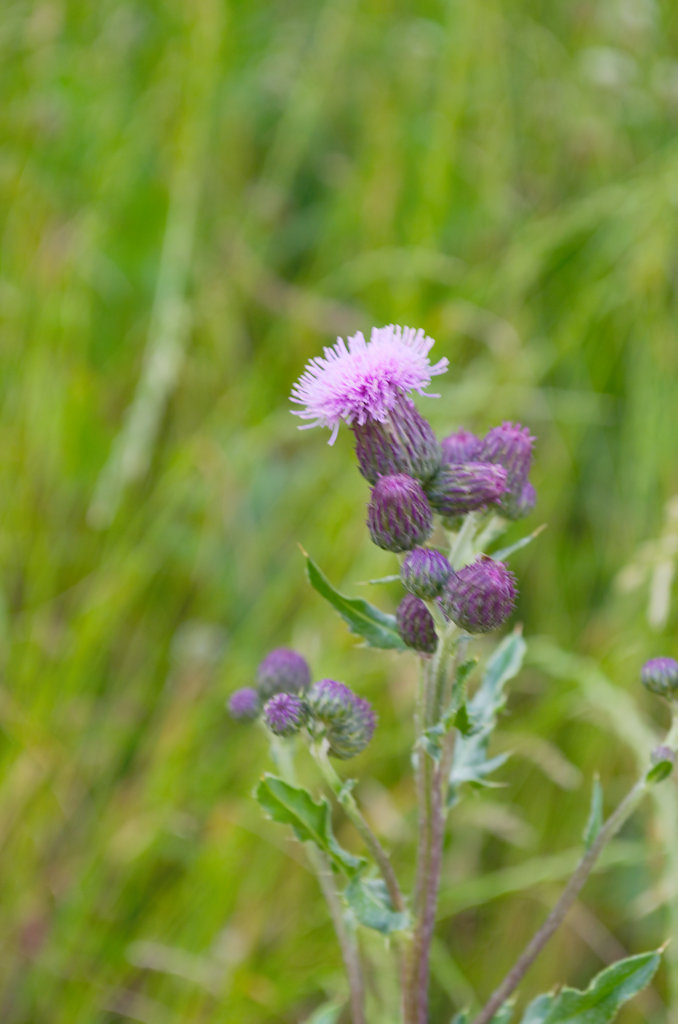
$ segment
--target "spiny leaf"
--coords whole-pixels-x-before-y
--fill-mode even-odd
[[[525,641],[519,631],[515,631],[505,638],[488,661],[481,685],[466,707],[470,731],[457,737],[451,774],[448,800],[451,807],[458,799],[460,786],[465,782],[480,786],[489,786],[488,775],[506,761],[508,754],[502,754],[488,760],[487,755],[490,738],[499,714],[505,703],[505,684],[517,674],[521,667],[526,648]]]
[[[357,876],[351,881],[345,891],[345,898],[360,923],[383,934],[389,934],[407,929],[410,923],[409,916],[406,912],[398,912],[393,909],[385,884],[381,879],[365,878]]]
[[[266,813],[276,822],[291,825],[298,839],[303,842],[310,841],[328,855],[336,868],[352,878],[364,868],[366,863],[364,859],[353,855],[340,846],[332,830],[330,806],[326,798],[316,801],[303,789],[292,785],[272,774],[265,774],[255,789],[255,797]]]
[[[557,993],[540,996],[529,1005],[520,1024],[610,1024],[615,1018],[620,1007],[649,984],[659,965],[661,957],[661,950],[630,957],[616,963],[599,973],[585,991],[566,988]]]
[[[373,648],[404,650],[406,646],[397,631],[395,616],[385,613],[364,599],[347,597],[336,591],[327,578],[307,553],[304,552],[307,573],[309,581],[316,591],[332,605],[348,625],[351,632],[361,637]]]

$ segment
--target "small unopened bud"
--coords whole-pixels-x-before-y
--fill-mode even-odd
[[[476,435],[461,428],[460,430],[445,437],[441,442],[443,464],[450,465],[477,461],[480,456],[482,442]]]
[[[446,518],[453,518],[500,501],[506,486],[507,472],[504,467],[486,462],[445,465],[427,487],[427,494],[432,508]]]
[[[422,653],[433,653],[436,649],[438,641],[433,618],[423,600],[409,593],[401,600],[396,613],[396,625],[399,634],[407,646]]]
[[[264,701],[276,694],[281,692],[294,693],[301,693],[308,688],[310,681],[310,670],[308,664],[302,655],[291,649],[285,648],[277,648],[270,652],[259,665],[257,671],[257,686],[261,700]]]
[[[420,483],[413,478],[404,474],[380,477],[372,490],[371,500],[368,507],[368,527],[373,542],[380,548],[395,552],[410,550],[426,540],[433,528],[433,517],[431,508]]]
[[[452,567],[443,554],[435,550],[420,547],[412,550],[405,556],[401,568],[400,576],[404,586],[412,594],[419,598],[428,599],[439,596],[452,573]]]
[[[517,592],[514,575],[504,564],[483,556],[474,562],[462,568],[451,577],[440,599],[442,609],[457,625],[471,633],[488,632],[502,625],[514,609]]]
[[[534,439],[530,434],[528,429],[518,424],[506,423],[491,429],[483,439],[479,459],[501,465],[507,470],[506,488],[500,502],[501,513],[510,519],[517,519],[523,515],[524,502],[523,491],[527,482],[531,464]]]
[[[288,737],[298,733],[308,719],[308,707],[304,700],[290,693],[282,692],[275,695],[264,705],[264,720],[271,731],[276,735],[283,737]]]
[[[426,482],[438,469],[441,459],[441,450],[432,428],[410,399],[403,395],[391,410],[384,421],[369,419],[363,424],[353,423],[352,428],[356,442],[355,448],[361,472],[372,485],[382,476],[404,473]]]
[[[528,481],[524,486],[520,496],[515,504],[515,519],[519,519],[524,518],[532,512],[536,504],[536,492],[532,483]]]
[[[255,719],[259,715],[260,705],[259,696],[256,690],[250,687],[245,687],[234,692],[231,696],[228,703],[228,709],[232,717],[237,720],[247,721]]]
[[[641,673],[642,684],[650,691],[663,697],[675,697],[678,693],[678,661],[669,657],[657,657],[647,661],[643,666]]]
[[[371,740],[376,726],[376,717],[369,701],[359,697],[345,684],[329,679],[324,679],[315,684],[310,690],[308,700],[311,715],[320,728],[328,743],[328,750],[331,755],[340,759],[347,759],[361,753]]]

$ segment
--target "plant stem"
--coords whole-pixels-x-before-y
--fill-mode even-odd
[[[335,888],[329,863],[322,851],[309,844],[305,844],[306,854],[313,869],[326,902],[340,949],[348,980],[352,1022],[356,1024],[366,1024],[365,1007],[365,989],[362,966],[358,946],[355,935],[346,922],[340,900]],[[297,780],[291,744],[271,737],[271,753],[275,764],[282,777],[292,785],[297,785]]]
[[[527,945],[519,958],[492,995],[472,1024],[489,1024],[496,1012],[517,987],[531,965],[563,920],[579,894],[603,848],[616,834],[638,804],[649,786],[644,775],[634,786],[602,826],[595,840],[583,856],[555,906],[541,927]]]
[[[313,745],[312,751],[324,778],[374,857],[388,891],[392,906],[396,911],[401,912],[407,910],[404,898],[388,855],[362,814],[351,792],[343,783],[328,760],[326,746]]]
[[[307,850],[308,857],[317,877],[321,890],[326,901],[340,948],[349,983],[350,1003],[353,1024],[366,1024],[365,1007],[365,995],[363,974],[358,947],[355,936],[346,923],[341,903],[335,888],[330,867],[327,859],[322,852],[310,845]]]

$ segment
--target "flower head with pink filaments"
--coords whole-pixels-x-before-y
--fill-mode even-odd
[[[341,420],[350,425],[362,425],[373,420],[385,422],[392,408],[411,390],[424,395],[434,376],[444,373],[449,365],[446,357],[432,365],[427,355],[435,342],[419,329],[391,325],[372,329],[369,343],[360,332],[348,338],[348,344],[340,337],[332,348],[324,348],[324,356],[311,359],[292,390],[291,401],[305,407],[293,413],[311,422],[302,425],[302,429],[324,425],[332,430],[329,443],[334,444]]]

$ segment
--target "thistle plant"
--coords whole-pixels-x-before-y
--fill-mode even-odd
[[[433,341],[420,330],[390,326],[374,329],[368,343],[360,333],[311,360],[291,392],[304,426],[329,428],[333,445],[342,420],[353,432],[359,470],[368,483],[366,539],[395,556],[402,595],[394,615],[362,599],[340,595],[309,556],[305,560],[310,583],[345,620],[350,630],[375,648],[399,651],[418,666],[418,690],[412,704],[411,762],[417,805],[412,850],[414,884],[408,893],[396,875],[388,852],[361,810],[356,780],[344,776],[334,766],[360,754],[375,737],[378,710],[345,682],[316,676],[300,653],[282,647],[265,655],[256,672],[255,684],[234,692],[228,706],[233,717],[245,723],[259,719],[270,740],[276,772],[263,774],[255,793],[270,818],[290,827],[307,850],[334,924],[347,975],[347,1014],[355,1024],[388,1020],[383,1010],[368,1019],[363,932],[376,931],[386,937],[399,992],[398,1020],[405,1024],[429,1024],[430,957],[449,817],[469,789],[492,785],[507,755],[490,756],[490,741],[507,699],[507,686],[520,671],[526,647],[519,625],[504,633],[487,655],[489,635],[505,629],[515,612],[519,584],[508,560],[541,532],[537,529],[505,548],[497,547],[506,526],[531,514],[537,500],[530,476],[535,440],[526,426],[504,422],[480,437],[463,428],[439,440],[410,397],[413,392],[426,396],[433,378],[447,370],[447,360],[429,361]],[[605,1024],[653,978],[662,950],[631,956],[602,971],[585,990],[557,988],[536,998],[519,1014],[512,998],[531,965],[577,898],[603,848],[622,826],[649,788],[672,773],[678,742],[677,718],[673,716],[668,735],[649,755],[645,772],[609,817],[603,819],[601,789],[596,785],[579,863],[551,912],[484,1006],[458,1008],[452,1024]],[[678,661],[655,656],[641,670],[642,683],[674,709],[678,693]],[[340,846],[333,830],[333,809],[327,795],[356,828],[364,847],[359,855]],[[300,783],[295,760],[306,746],[317,767],[317,785],[310,789]]]

